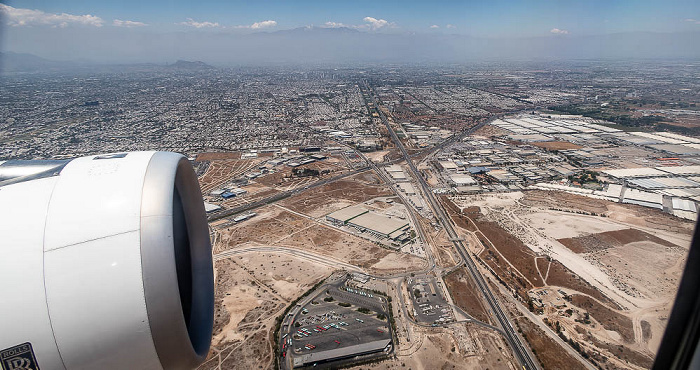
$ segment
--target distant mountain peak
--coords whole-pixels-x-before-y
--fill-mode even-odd
[[[178,60],[173,64],[168,65],[169,68],[178,69],[201,69],[199,70],[206,69],[215,69],[215,67],[209,65],[201,61],[194,61]]]

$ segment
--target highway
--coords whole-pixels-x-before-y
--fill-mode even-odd
[[[232,215],[250,210],[284,199],[312,188],[314,188],[348,177],[352,176],[370,169],[369,165],[364,167],[342,174],[301,187],[294,189],[278,193],[269,197],[252,202],[236,207],[215,212],[208,216],[208,222],[215,221]]]
[[[388,178],[381,168],[378,167],[377,164],[367,158],[363,153],[359,152],[359,153],[367,163],[369,163],[374,171],[392,191],[395,195],[401,199],[407,210],[413,222],[414,227],[417,231],[419,239],[422,243],[422,247],[428,259],[428,266],[426,272],[432,271],[435,267],[435,263],[433,255],[428,249],[427,240],[421,223],[415,213],[416,212],[401,192],[396,189],[392,180]]]
[[[369,165],[363,166],[346,173],[342,174],[301,187],[294,189],[281,192],[274,195],[235,207],[214,212],[209,215],[207,221],[211,222],[243,212],[252,210],[265,205],[273,203],[310,189],[314,188],[372,169],[379,174],[382,175],[381,171],[377,168],[377,165],[362,155]],[[418,156],[427,152],[430,154],[464,137],[466,134],[461,135],[456,135],[429,149],[412,154],[411,157]],[[400,158],[395,160],[384,163],[386,164],[393,164],[404,160],[404,158]],[[473,129],[475,129],[483,125],[483,123]],[[390,181],[383,177],[386,181]]]
[[[539,369],[528,348],[523,343],[501,307],[500,303],[494,295],[470,255],[467,249],[455,231],[450,220],[433,194],[431,189],[416,167],[393,129],[384,113],[381,109],[374,90],[365,82],[380,118],[386,127],[396,145],[400,150],[415,179],[417,180],[426,199],[434,211],[436,217],[445,229],[450,239],[461,256],[466,266],[487,302],[491,311],[503,329],[504,336],[511,347],[520,364],[526,369]],[[480,124],[464,132],[460,137],[477,130]]]

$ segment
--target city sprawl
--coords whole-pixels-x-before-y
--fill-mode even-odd
[[[476,63],[468,65],[384,65],[320,67],[212,67],[200,62],[87,67],[32,73],[11,73],[0,76],[0,161],[19,159],[66,159],[90,154],[153,150],[180,152],[188,157],[198,176],[208,218],[216,273],[214,333],[211,353],[200,369],[299,368],[497,368],[643,369],[651,367],[665,329],[687,256],[700,201],[700,65],[686,61],[581,61],[568,62]]]

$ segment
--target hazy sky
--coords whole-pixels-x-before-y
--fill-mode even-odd
[[[700,31],[700,0],[649,1],[643,0],[527,0],[445,1],[329,1],[268,1],[252,0],[242,1],[200,0],[186,1],[140,0],[101,1],[87,0],[60,0],[44,1],[30,0],[0,1],[2,41],[0,48],[11,51],[29,52],[48,57],[96,57],[87,50],[101,39],[112,44],[116,50],[133,46],[118,41],[154,43],[154,38],[168,39],[169,44],[177,41],[164,35],[179,35],[190,40],[224,34],[231,38],[240,37],[253,33],[278,31],[310,26],[331,28],[344,27],[371,34],[401,35],[411,37],[418,35],[459,35],[483,38],[510,39],[540,37],[560,38],[605,35],[627,32],[684,33]]]

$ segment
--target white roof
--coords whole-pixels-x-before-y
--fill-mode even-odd
[[[624,195],[624,200],[626,201],[630,200],[634,201],[638,201],[650,203],[661,204],[663,196],[661,194],[642,191],[627,188]]]
[[[672,199],[673,209],[680,209],[685,211],[696,212],[697,212],[697,206],[695,202],[678,198],[674,198]]]
[[[450,161],[439,161],[440,165],[445,169],[457,169],[458,167],[454,162]]]
[[[682,135],[672,133],[664,132],[656,132],[657,135],[671,138],[684,141],[691,143],[700,143],[700,139]]]
[[[389,172],[401,172],[403,171],[400,165],[395,164],[391,164],[393,165],[386,166],[386,171]]]
[[[691,174],[695,175],[696,174],[700,174],[700,166],[671,166],[667,167],[657,167],[656,169],[666,172],[674,174]]]
[[[415,194],[416,192],[414,187],[411,183],[405,182],[403,183],[399,183],[398,186],[405,192],[409,194]]]
[[[691,187],[700,187],[700,183],[681,177],[673,177],[669,178],[665,177],[659,178],[645,178],[630,180],[630,183],[638,186],[650,189],[680,188]]]
[[[326,216],[329,217],[346,222],[351,219],[360,215],[368,212],[368,210],[363,207],[359,206],[350,206],[331,213]]]
[[[221,209],[221,207],[217,205],[205,202],[204,203],[205,211],[208,212],[216,211],[217,210]]]
[[[391,177],[395,179],[406,179],[406,177],[405,173],[401,172],[390,172]]]
[[[464,174],[453,174],[449,176],[450,178],[455,184],[460,185],[468,185],[475,184],[478,182],[471,177],[471,176]]]
[[[620,194],[621,194],[622,186],[618,184],[609,184],[606,190],[604,191],[594,191],[594,194],[600,195],[613,198],[619,198]]]
[[[371,212],[367,212],[354,218],[350,221],[351,223],[367,229],[373,230],[382,234],[388,235],[397,230],[408,225],[408,221],[388,217]]]
[[[604,173],[617,178],[624,178],[645,177],[664,176],[668,174],[657,169],[645,167],[640,168],[633,168],[623,169],[607,170],[601,171]]]
[[[665,189],[661,191],[664,194],[680,197],[695,197],[699,195],[700,195],[700,189],[698,188],[687,188],[683,189]]]
[[[686,141],[659,135],[655,133],[637,132],[631,132],[631,134],[647,138],[654,140],[671,144],[679,144],[686,143]]]

